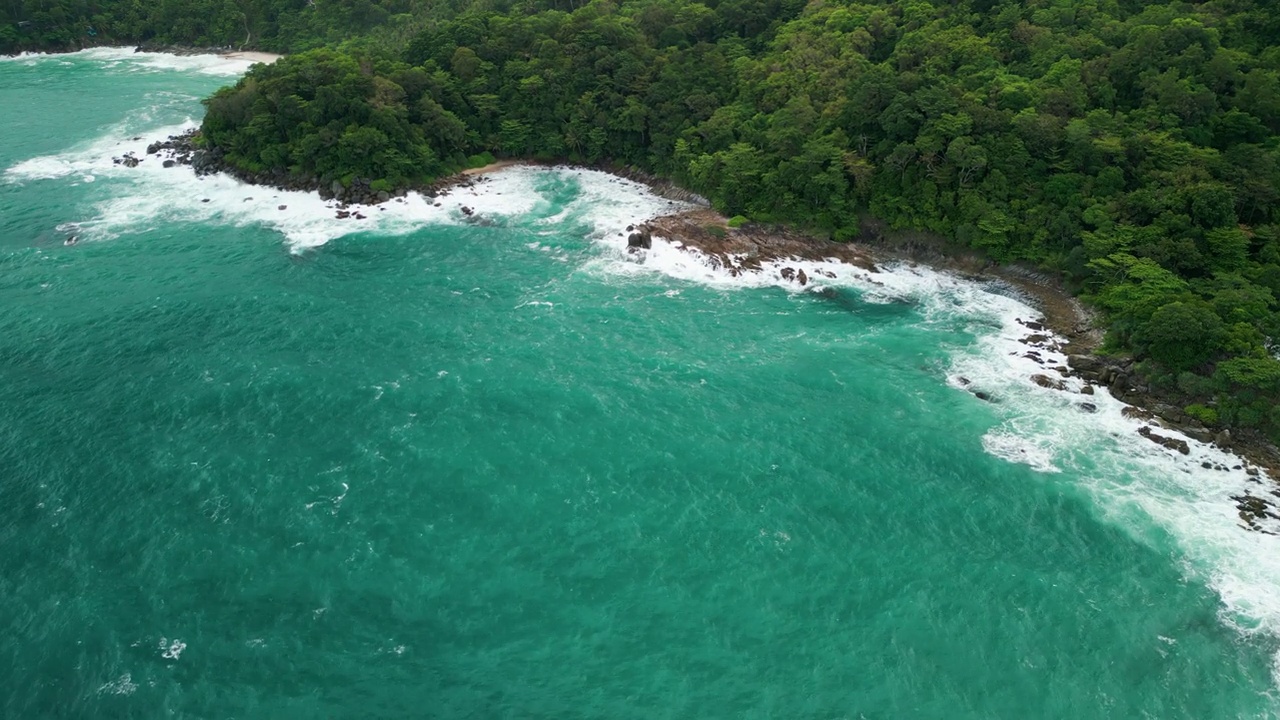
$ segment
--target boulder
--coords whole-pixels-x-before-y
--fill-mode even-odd
[[[647,225],[641,225],[627,237],[627,248],[639,248],[648,249],[652,247],[652,240],[651,231]]]
[[[1122,416],[1132,419],[1145,420],[1143,421],[1150,420],[1155,416],[1152,413],[1136,406],[1126,406],[1121,411]]]
[[[1167,437],[1159,435],[1152,431],[1149,426],[1143,425],[1138,431],[1139,434],[1157,444],[1185,455],[1189,455],[1190,451],[1188,444],[1184,441],[1180,439]]]
[[[1103,362],[1093,356],[1083,355],[1069,355],[1067,361],[1069,366],[1079,372],[1098,372],[1103,366]]]
[[[1034,374],[1030,379],[1036,384],[1047,389],[1060,390],[1065,390],[1065,384],[1060,380],[1054,379],[1042,374]]]
[[[1084,402],[1079,405],[1080,409],[1088,413],[1097,413],[1097,406],[1092,403]]]
[[[1091,395],[1095,395],[1095,388],[1091,385],[1086,383],[1080,390],[1080,394]]]
[[[1213,433],[1207,429],[1202,427],[1183,427],[1181,432],[1198,441],[1208,443],[1213,441]]]

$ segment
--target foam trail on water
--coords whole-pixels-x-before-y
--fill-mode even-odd
[[[1189,574],[1204,579],[1223,599],[1223,620],[1244,632],[1280,636],[1280,560],[1276,538],[1240,529],[1231,495],[1267,492],[1241,469],[1213,470],[1200,465],[1236,467],[1241,460],[1172,430],[1160,429],[1160,434],[1185,440],[1191,452],[1186,457],[1137,435],[1141,422],[1121,415],[1125,405],[1100,388],[1091,396],[1078,394],[1082,382],[1054,372],[1066,359],[1054,351],[1040,349],[1040,362],[1025,357],[1027,329],[1017,321],[1040,317],[1031,307],[989,286],[923,267],[890,266],[875,273],[835,261],[769,261],[758,271],[735,275],[675,241],[655,237],[651,249],[634,256],[626,250],[625,227],[684,206],[654,196],[643,185],[591,170],[514,167],[492,174],[474,188],[458,188],[444,198],[430,199],[414,194],[378,208],[360,208],[366,220],[335,219],[333,204],[314,194],[248,186],[226,176],[197,177],[188,167],[162,168],[158,158],[144,156],[147,144],[195,125],[188,123],[156,129],[133,141],[119,128],[80,150],[27,160],[5,171],[6,182],[83,182],[92,176],[117,192],[95,201],[93,217],[78,223],[83,239],[101,239],[166,223],[187,222],[264,226],[278,230],[293,248],[314,247],[351,232],[405,233],[431,223],[460,223],[486,219],[519,218],[558,234],[570,228],[595,244],[601,253],[584,268],[589,272],[636,277],[658,275],[725,288],[777,286],[796,292],[834,286],[853,288],[868,302],[911,302],[919,309],[923,323],[967,331],[973,342],[955,347],[947,381],[958,389],[983,391],[997,401],[989,406],[997,422],[981,441],[988,453],[1044,472],[1067,471],[1080,478],[1104,515],[1131,528],[1140,538],[1153,522],[1178,544]],[[1036,373],[1062,380],[1064,390],[1042,388],[1029,379]],[[805,288],[781,275],[784,267],[804,270],[811,281]],[[136,169],[114,164],[112,158],[130,152],[145,159]],[[545,194],[569,193],[567,206],[558,212]],[[460,209],[465,205],[476,214],[469,220]]]
[[[606,243],[610,256],[597,262],[597,270],[624,274],[661,273],[677,279],[726,288],[777,286],[797,292],[839,285],[857,290],[865,302],[912,302],[926,324],[953,333],[958,329],[974,340],[954,348],[946,381],[958,390],[988,394],[997,424],[982,437],[982,448],[991,455],[1048,474],[1068,472],[1078,478],[1105,518],[1129,529],[1139,540],[1148,541],[1154,524],[1178,545],[1185,573],[1208,584],[1222,598],[1221,621],[1246,635],[1280,636],[1280,537],[1244,530],[1233,496],[1267,497],[1273,484],[1248,474],[1249,462],[1170,428],[1122,414],[1128,405],[1098,386],[1091,395],[1081,393],[1084,381],[1057,372],[1068,365],[1060,348],[1066,341],[1047,330],[1030,330],[1023,322],[1043,320],[1041,313],[1013,296],[1008,287],[966,279],[922,266],[891,264],[874,273],[833,260],[822,262],[795,260],[765,262],[761,271],[734,275],[698,251],[681,248],[679,242],[655,238],[653,249],[627,263],[623,245],[611,238]],[[1137,434],[1145,424],[1161,435],[1186,442],[1189,455],[1163,447]],[[805,288],[781,276],[782,267],[804,269],[812,282]],[[1033,333],[1049,337],[1039,348],[1022,341]],[[1280,533],[1280,520],[1259,521],[1261,529]],[[1040,374],[1062,388],[1043,387],[1031,378]],[[1280,685],[1280,659],[1277,655],[1275,678]],[[1027,356],[1034,349],[1039,359]]]
[[[196,127],[190,118],[185,123],[154,129],[140,136],[130,136],[120,127],[84,147],[53,155],[37,157],[16,164],[4,172],[6,182],[21,183],[55,180],[74,183],[108,180],[112,194],[93,203],[93,217],[68,222],[86,240],[105,240],[168,223],[219,223],[237,226],[265,226],[279,231],[295,251],[318,246],[338,237],[357,232],[404,234],[427,224],[457,224],[468,220],[461,207],[474,210],[473,221],[530,213],[538,199],[528,191],[531,173],[544,172],[533,168],[513,168],[478,185],[473,189],[461,188],[434,200],[415,193],[375,207],[351,206],[365,218],[336,218],[336,202],[323,200],[316,192],[288,191],[246,184],[226,175],[197,176],[188,166],[164,168],[160,157],[145,155],[148,144]],[[133,169],[114,162],[128,153],[143,161]]]

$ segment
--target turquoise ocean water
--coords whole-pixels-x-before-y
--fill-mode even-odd
[[[236,77],[244,63],[101,50],[0,61],[0,651],[0,718],[1274,718],[1280,545],[1239,529],[1228,496],[1248,486],[1242,473],[1201,469],[1214,450],[1200,446],[1185,460],[1136,436],[1112,398],[1096,395],[1097,415],[1080,411],[1079,398],[1030,385],[1013,318],[1035,315],[1003,291],[908,267],[869,276],[837,267],[824,295],[771,278],[727,279],[663,242],[639,263],[619,251],[621,227],[670,207],[637,186],[587,171],[517,168],[434,206],[418,198],[342,222],[318,198],[247,187],[147,161],[132,171],[110,161],[199,118],[199,98]],[[990,405],[963,391],[961,377],[997,396]],[[483,222],[464,222],[458,205],[475,207]]]

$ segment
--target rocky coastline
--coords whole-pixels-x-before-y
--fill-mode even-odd
[[[732,276],[763,271],[766,263],[778,266],[781,279],[803,287],[821,280],[787,265],[787,261],[833,259],[874,273],[881,262],[923,263],[979,282],[997,283],[1044,313],[1043,321],[1019,320],[1028,331],[1020,342],[1028,348],[1024,356],[1045,366],[1045,371],[1029,378],[1042,387],[1071,393],[1061,378],[1074,377],[1082,381],[1080,395],[1092,395],[1099,385],[1130,406],[1124,414],[1145,423],[1136,431],[1151,442],[1185,455],[1191,452],[1185,441],[1158,433],[1160,429],[1174,430],[1237,455],[1242,461],[1232,467],[1207,465],[1207,469],[1245,471],[1260,486],[1264,475],[1272,480],[1259,494],[1235,497],[1244,528],[1266,533],[1257,521],[1280,518],[1280,449],[1257,433],[1210,429],[1182,411],[1176,398],[1164,396],[1144,382],[1130,358],[1097,354],[1103,335],[1098,318],[1054,278],[1029,267],[997,265],[966,248],[951,247],[945,239],[921,233],[893,233],[871,219],[855,242],[837,242],[790,227],[749,224],[736,228],[698,196],[663,179],[633,170],[602,166],[593,168],[641,183],[680,209],[626,228],[628,250],[636,254],[651,247],[654,235],[673,241],[684,250],[697,250],[713,268],[726,271]],[[429,184],[390,191],[373,189],[368,179],[356,178],[349,185],[317,178],[296,178],[279,168],[254,174],[228,164],[221,149],[201,147],[195,130],[151,144],[145,152],[166,166],[187,165],[198,175],[225,173],[247,183],[297,191],[314,191],[327,200],[335,200],[337,218],[363,218],[358,206],[374,206],[415,191],[431,199],[484,181],[484,171],[511,165],[510,161],[445,177]],[[1041,350],[1064,354],[1067,363],[1052,365],[1042,357]],[[115,161],[131,168],[146,159],[127,154]],[[1086,412],[1097,411],[1093,404],[1084,400],[1079,406]],[[995,401],[988,394],[971,389],[980,400]]]
[[[628,239],[632,249],[647,247],[650,234],[657,234],[706,256],[713,268],[725,269],[732,275],[762,270],[765,262],[783,266],[778,275],[800,287],[817,280],[786,266],[786,261],[835,259],[874,272],[878,263],[898,262],[917,263],[956,273],[973,281],[998,284],[1044,313],[1043,321],[1019,320],[1028,333],[1019,340],[1027,348],[1023,357],[1045,366],[1045,372],[1031,375],[1029,379],[1041,387],[1074,394],[1061,379],[1071,377],[1080,379],[1079,395],[1090,396],[1101,386],[1127,405],[1124,414],[1143,423],[1136,432],[1151,442],[1183,455],[1191,454],[1186,441],[1158,432],[1170,429],[1238,456],[1241,461],[1230,466],[1205,462],[1203,468],[1220,471],[1243,470],[1259,487],[1257,492],[1232,497],[1245,529],[1270,534],[1258,521],[1280,519],[1280,450],[1260,434],[1209,428],[1185,413],[1174,397],[1166,397],[1143,380],[1131,358],[1098,354],[1104,334],[1097,317],[1054,278],[1028,267],[996,265],[966,249],[950,249],[939,238],[912,234],[894,237],[873,223],[855,243],[838,243],[784,227],[729,226],[724,217],[707,208],[696,208],[649,220]],[[1084,412],[1097,412],[1097,407],[1086,399],[1077,404]],[[991,403],[996,400],[982,390],[970,389],[975,396]],[[1065,364],[1050,361],[1045,350],[1066,358]]]
[[[323,199],[338,201],[337,218],[362,218],[358,211],[348,210],[349,206],[373,206],[416,192],[428,198],[436,198],[457,187],[472,187],[483,180],[483,176],[464,172],[445,177],[428,184],[398,188],[392,191],[375,189],[371,179],[356,177],[348,186],[337,180],[328,181],[315,177],[295,177],[281,168],[258,172],[247,171],[228,163],[221,148],[206,148],[199,141],[199,130],[192,130],[151,144],[146,148],[146,156],[155,156],[166,168],[178,165],[190,166],[197,175],[226,174],[248,184],[266,186],[288,191],[317,192]],[[145,159],[128,154],[116,159],[117,163],[132,167]],[[470,216],[469,209],[464,207],[463,212]]]
[[[30,48],[1,54],[11,56],[19,55],[23,53],[52,54],[63,54],[74,53],[97,48],[133,48],[134,52],[160,53],[178,56],[213,55],[232,55],[240,53],[251,53],[276,56],[275,52],[258,50],[251,47],[225,45],[221,46],[199,46],[162,43],[151,40],[141,42],[107,37],[99,37],[87,41],[83,38],[67,46]]]

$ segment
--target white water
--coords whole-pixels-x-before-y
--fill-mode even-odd
[[[1045,389],[1029,380],[1034,373],[1060,378],[1052,368],[1066,364],[1061,353],[1038,348],[1044,365],[1023,357],[1029,348],[1019,340],[1032,333],[1017,321],[1041,317],[1032,307],[977,283],[923,267],[891,266],[875,273],[834,261],[775,261],[737,276],[709,264],[707,257],[659,237],[640,257],[626,252],[625,228],[676,208],[636,183],[591,170],[512,167],[492,174],[474,188],[460,188],[434,201],[416,194],[376,207],[355,207],[366,219],[336,219],[335,205],[310,192],[291,192],[248,186],[226,176],[197,177],[188,167],[163,168],[158,158],[144,155],[147,145],[193,126],[192,122],[137,134],[127,124],[76,150],[27,160],[5,171],[5,181],[87,183],[104,177],[111,189],[94,202],[91,217],[70,220],[63,228],[93,242],[178,221],[275,228],[293,250],[313,248],[349,233],[404,234],[426,225],[536,215],[547,207],[536,188],[552,172],[574,177],[581,195],[567,210],[538,220],[549,227],[575,222],[604,252],[582,269],[587,272],[632,277],[656,274],[727,289],[778,286],[798,293],[833,286],[852,288],[870,302],[911,302],[919,308],[923,322],[952,327],[961,322],[976,339],[972,344],[954,348],[946,381],[959,391],[983,390],[997,401],[988,406],[997,423],[982,440],[986,453],[1050,474],[1067,470],[1079,477],[1102,515],[1147,541],[1153,528],[1169,537],[1179,547],[1185,572],[1208,583],[1222,597],[1222,620],[1243,633],[1280,634],[1280,538],[1242,530],[1231,495],[1265,495],[1270,490],[1239,470],[1204,469],[1201,464],[1243,466],[1241,459],[1169,429],[1157,428],[1159,434],[1185,440],[1192,451],[1187,457],[1152,443],[1135,432],[1145,423],[1122,416],[1124,405],[1100,386],[1092,396],[1081,395],[1079,379],[1062,378],[1067,390]],[[144,70],[156,63],[190,63],[201,72],[230,73],[229,61],[213,56],[138,58],[129,51],[97,49],[102,61],[130,63]],[[804,270],[813,281],[805,288],[780,276],[783,266]],[[128,151],[145,160],[133,170],[112,162]],[[9,61],[50,62],[58,56],[24,56]],[[1080,409],[1084,401],[1097,406],[1093,414]],[[460,210],[464,205],[476,213],[470,220]],[[555,250],[535,243],[535,251]]]
[[[238,77],[244,74],[254,62],[251,58],[213,54],[176,55],[151,52],[137,52],[131,47],[98,47],[71,53],[23,53],[13,56],[0,56],[0,62],[18,62],[30,65],[46,63],[71,64],[72,60],[87,60],[100,63],[103,67],[130,72],[190,72],[214,76]]]

